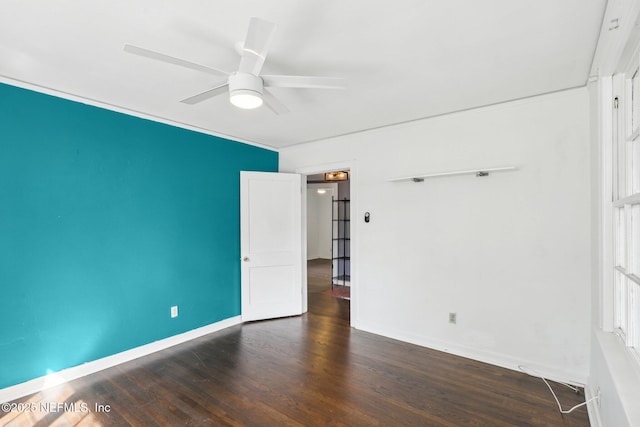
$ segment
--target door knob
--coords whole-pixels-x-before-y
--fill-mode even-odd
[[[248,262],[250,260],[249,257],[243,257],[242,260],[244,262]]]

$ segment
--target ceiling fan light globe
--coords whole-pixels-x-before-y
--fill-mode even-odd
[[[246,109],[254,109],[259,107],[263,104],[263,100],[260,93],[255,91],[243,89],[238,89],[230,92],[230,102],[235,106],[239,108]]]

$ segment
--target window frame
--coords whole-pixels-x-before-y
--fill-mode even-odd
[[[612,257],[613,277],[611,277],[612,308],[604,311],[612,314],[611,322],[614,332],[640,363],[640,45],[623,71],[614,75],[613,85],[612,136],[611,177],[612,189],[611,220],[612,231],[611,235],[613,251]]]

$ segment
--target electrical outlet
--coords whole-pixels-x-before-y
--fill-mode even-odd
[[[449,313],[449,323],[454,324],[456,324],[457,320],[457,313]]]
[[[171,318],[174,318],[178,316],[178,306],[172,306],[171,309]]]

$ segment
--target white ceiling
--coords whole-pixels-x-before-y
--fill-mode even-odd
[[[15,81],[139,113],[233,139],[278,148],[324,138],[585,85],[588,78],[607,0],[270,0],[57,0],[3,0],[0,16],[0,75],[3,81]],[[224,82],[222,78],[125,53],[122,46],[128,43],[212,67],[235,71],[239,61],[233,43],[243,40],[252,15],[279,25],[262,73],[271,74],[315,75],[347,78],[347,90],[276,89],[272,90],[292,112],[278,116],[265,107],[250,111],[233,108],[224,95],[190,106],[178,101]]]

